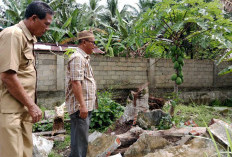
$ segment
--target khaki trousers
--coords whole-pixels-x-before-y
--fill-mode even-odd
[[[32,141],[32,126],[31,119],[30,115],[26,112],[24,113],[9,113],[11,114],[0,113],[0,157],[32,157],[33,144]]]

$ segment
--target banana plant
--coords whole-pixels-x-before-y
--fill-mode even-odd
[[[33,0],[2,0],[2,1],[6,6],[5,15],[3,14],[5,17],[1,17],[0,21],[1,20],[4,20],[5,24],[6,22],[5,26],[7,27],[17,23],[24,18],[24,16],[26,8]]]
[[[85,14],[86,18],[86,21],[88,21],[88,24],[87,25],[94,27],[98,27],[101,20],[100,18],[101,16],[100,17],[102,10],[103,12],[104,7],[103,5],[99,5],[100,0],[89,0],[89,4],[87,8],[87,13]]]
[[[115,57],[114,56],[113,48],[111,47],[112,43],[111,45],[113,35],[113,31],[109,36],[108,39],[105,40],[98,35],[96,37],[97,41],[101,42],[99,44],[101,49],[102,46],[103,47],[107,55],[111,57]]]

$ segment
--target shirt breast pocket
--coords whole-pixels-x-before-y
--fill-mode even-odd
[[[27,67],[31,65],[32,64],[34,64],[34,57],[32,53],[33,52],[26,52],[25,51],[24,56],[23,66]]]

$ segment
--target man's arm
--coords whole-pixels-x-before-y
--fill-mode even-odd
[[[72,81],[72,89],[75,97],[78,101],[80,103],[80,107],[79,109],[80,113],[80,117],[83,119],[87,118],[88,114],[88,110],[87,110],[83,95],[82,90],[82,86],[80,82],[81,81],[74,80],[76,81]]]
[[[14,97],[20,102],[28,108],[28,111],[32,118],[32,122],[35,123],[39,121],[42,117],[42,113],[40,109],[28,95],[21,84],[17,76],[16,72],[12,71],[13,70],[8,70],[8,71],[1,73],[1,78],[2,82],[6,85],[6,87],[12,96]]]

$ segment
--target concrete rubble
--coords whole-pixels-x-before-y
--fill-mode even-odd
[[[160,149],[153,153],[149,153],[144,157],[199,157],[212,156],[216,154],[216,153],[213,142],[210,140],[203,138],[194,138],[194,139],[188,142],[187,144],[183,145],[174,146],[165,148],[166,149]]]
[[[161,109],[157,109],[149,112],[145,112],[141,111],[138,113],[136,124],[137,124],[144,129],[151,129],[153,125],[153,127],[158,126],[162,118],[167,116],[168,114],[163,112]],[[170,122],[171,124],[171,119]]]
[[[212,119],[211,123],[212,123],[209,128],[210,131],[214,136],[215,137],[217,138],[215,139],[223,145],[229,146],[229,139],[231,139],[232,141],[232,124],[229,124],[221,120],[217,119]]]
[[[217,153],[213,141],[209,138],[206,127],[194,127],[176,128],[172,128],[168,130],[144,130],[137,126],[132,128],[125,133],[117,135],[107,135],[96,132],[90,135],[90,139],[88,157],[107,157],[105,156],[116,157],[162,157],[205,157],[205,155],[212,156]],[[216,123],[219,128],[219,124],[225,124],[219,120],[214,120],[214,124],[210,126],[210,127],[214,133]],[[224,152],[223,148],[219,147],[219,152]],[[220,157],[224,157],[223,153]],[[125,146],[125,149],[121,148]],[[118,150],[124,150],[122,151],[116,151]],[[116,141],[122,141],[120,142]]]
[[[130,146],[126,152],[125,151],[124,157],[139,157],[144,156],[150,152],[152,152],[156,150],[158,148],[164,148],[168,143],[169,142],[165,139],[159,136],[147,135],[149,134],[143,133],[140,137],[134,144]]]
[[[114,135],[109,135],[103,134],[98,137],[94,139],[91,139],[89,143],[88,148],[87,157],[106,157],[108,156],[115,150],[119,147],[121,143],[119,139]]]
[[[88,142],[91,143],[97,138],[102,136],[102,133],[95,131],[89,135],[88,138]]]
[[[53,147],[53,141],[48,140],[42,137],[34,135],[35,134],[32,134],[33,142],[33,157],[48,157],[48,155],[51,151]]]

